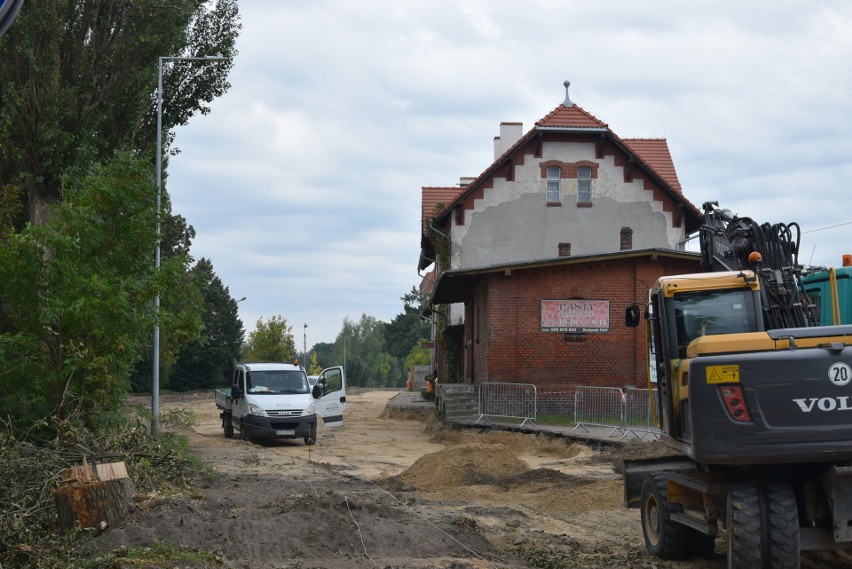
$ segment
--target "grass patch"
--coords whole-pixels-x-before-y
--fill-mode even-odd
[[[563,426],[574,426],[575,424],[573,415],[553,414],[538,414],[536,417],[536,423],[540,425]]]
[[[121,569],[142,568],[149,569],[179,566],[187,564],[195,568],[209,568],[226,567],[226,560],[219,554],[182,548],[158,542],[154,546],[143,548],[134,548],[122,546],[107,554],[82,562],[80,566],[83,569]]]

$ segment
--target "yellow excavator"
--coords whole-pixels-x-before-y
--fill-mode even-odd
[[[724,550],[731,569],[798,569],[802,550],[852,548],[852,324],[821,326],[817,306],[802,286],[802,268],[798,263],[799,225],[760,225],[749,218],[740,218],[710,202],[704,204],[704,222],[700,231],[703,273],[663,276],[651,288],[644,312],[647,328],[650,386],[656,395],[653,405],[662,443],[672,450],[670,458],[624,461],[625,505],[640,508],[645,544],[651,554],[664,559],[682,559]],[[643,315],[639,303],[627,308],[627,325],[639,327]]]

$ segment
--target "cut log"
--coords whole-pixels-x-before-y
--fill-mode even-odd
[[[128,477],[126,467],[124,462],[119,462],[93,465],[89,465],[84,456],[83,464],[70,467],[61,471],[61,476],[63,483],[86,482],[96,480],[100,480],[104,481]]]
[[[127,475],[124,463],[112,463],[91,467],[84,461],[84,465],[77,465],[63,471],[62,478],[64,482],[53,494],[61,529],[67,531],[77,526],[94,529],[98,533],[107,527],[116,525],[122,521],[131,510],[133,496],[135,492],[131,479]]]

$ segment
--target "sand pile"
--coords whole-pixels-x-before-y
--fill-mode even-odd
[[[503,445],[474,443],[454,446],[421,457],[400,475],[405,484],[420,490],[433,490],[478,484],[487,484],[528,471],[528,465],[518,458],[510,449]]]

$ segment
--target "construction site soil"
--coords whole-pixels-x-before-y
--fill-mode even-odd
[[[212,392],[161,395],[161,410],[181,408],[195,415],[195,426],[181,428],[191,451],[211,466],[214,474],[198,480],[195,490],[182,496],[138,495],[133,512],[120,527],[110,528],[94,541],[102,552],[121,547],[147,547],[161,543],[217,554],[212,565],[191,565],[183,562],[173,567],[219,567],[271,569],[337,569],[366,567],[428,569],[546,568],[621,569],[627,568],[720,569],[727,565],[723,556],[675,562],[656,560],[645,552],[639,511],[624,509],[620,460],[664,453],[659,443],[636,441],[623,444],[599,444],[567,438],[505,431],[492,427],[460,429],[441,425],[430,412],[389,411],[388,402],[397,391],[358,391],[348,393],[344,427],[337,429],[320,428],[316,446],[306,446],[300,439],[261,443],[224,438]],[[816,554],[808,552],[801,559],[805,569],[838,569],[852,566],[852,556],[842,552]]]

